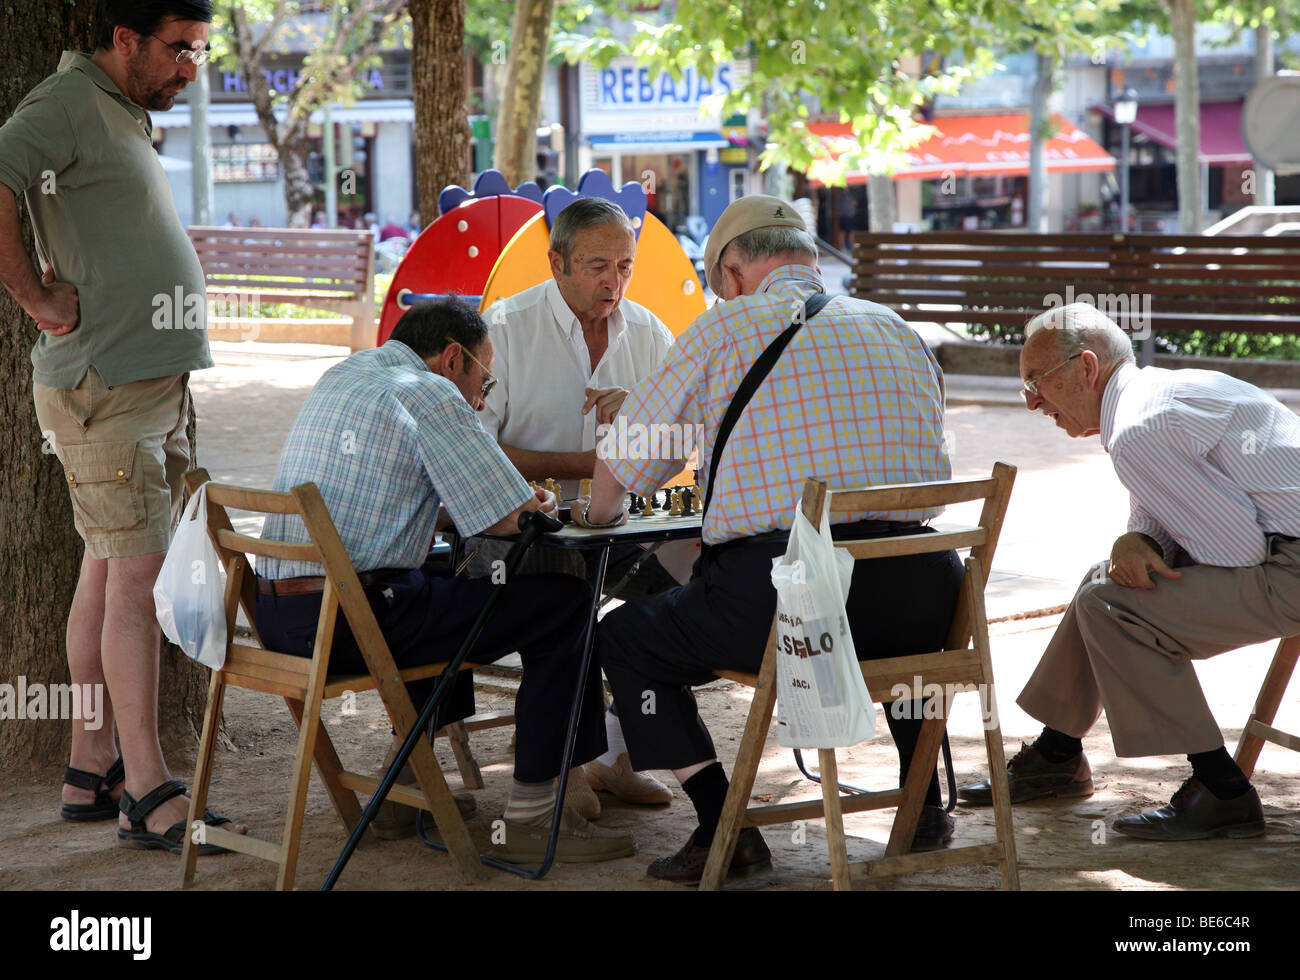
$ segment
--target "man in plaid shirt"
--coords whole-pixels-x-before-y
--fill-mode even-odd
[[[634,769],[672,769],[697,810],[699,825],[678,854],[652,863],[650,876],[680,882],[699,881],[729,785],[690,688],[712,681],[714,669],[757,672],[777,600],[770,578],[772,559],[784,554],[788,529],[806,477],[824,478],[835,488],[942,480],[951,476],[943,435],[942,372],[924,342],[889,309],[863,301],[837,297],[795,334],[739,419],[720,458],[702,533],[706,549],[689,584],[612,611],[600,624],[597,649],[620,713]],[[700,473],[709,473],[719,426],[742,380],[769,344],[787,328],[810,295],[823,291],[815,245],[790,203],[755,195],[729,205],[710,235],[705,268],[711,286],[724,302],[703,314],[676,342],[659,370],[630,393],[619,412],[616,430],[664,432],[656,426],[704,427]],[[866,660],[942,650],[963,571],[952,551],[858,563],[846,605],[859,657]],[[677,471],[679,460],[621,457],[607,451],[597,463],[590,506],[577,519],[594,526],[620,523],[625,489],[645,495]],[[835,536],[855,538],[915,533],[936,511],[836,515]],[[952,819],[941,809],[937,773],[932,779],[913,849],[942,847],[952,838]],[[923,719],[920,703],[903,703],[885,713],[906,774]],[[770,853],[756,827],[742,831],[730,869],[733,878],[770,869]]]
[[[315,482],[366,589],[366,596],[399,668],[451,660],[496,584],[489,578],[459,579],[446,564],[425,562],[441,504],[463,534],[513,534],[524,510],[555,510],[554,496],[541,490],[536,496],[475,416],[495,381],[489,371],[494,355],[485,324],[475,311],[457,302],[421,303],[405,314],[383,347],[358,352],[326,372],[307,399],[287,439],[273,487],[280,492],[305,482]],[[577,682],[582,640],[592,599],[590,586],[575,577],[513,575],[473,648],[473,661],[487,663],[519,650],[525,669],[516,701],[517,737],[514,781],[505,812],[505,843],[493,847],[499,858],[519,863],[540,862],[545,852],[568,715]],[[259,563],[257,625],[260,636],[274,650],[311,657],[320,610],[323,568],[307,563],[272,560]],[[636,853],[631,836],[598,828],[567,810],[555,853],[559,861],[598,861]],[[586,678],[573,762],[578,765],[599,756],[606,748],[599,677],[593,668]],[[339,617],[333,638],[330,672],[363,674],[369,671],[345,618]],[[303,543],[309,539],[298,516],[272,515],[262,528],[264,538]],[[416,707],[423,706],[437,679],[407,685]],[[394,751],[406,734],[394,735]]]

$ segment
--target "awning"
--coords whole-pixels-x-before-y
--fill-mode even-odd
[[[930,179],[956,176],[1028,175],[1029,170],[1029,151],[1028,114],[1011,114],[941,117],[931,123],[940,131],[909,151],[910,165],[892,175],[894,179]],[[1046,167],[1052,173],[1112,170],[1117,162],[1102,147],[1058,113],[1051,117],[1057,131],[1044,147]],[[846,151],[845,141],[852,141],[852,128],[849,123],[808,123],[808,130],[823,139],[832,157],[836,159]],[[845,175],[850,184],[864,183],[868,177],[864,171],[850,171]],[[807,173],[817,182],[826,167],[816,160]]]
[[[1198,159],[1201,163],[1212,165],[1251,164],[1252,158],[1243,141],[1241,125],[1241,116],[1244,102],[1201,102],[1200,109],[1200,145]],[[1173,149],[1177,148],[1176,106],[1172,104],[1158,105],[1139,105],[1136,118],[1132,126],[1134,131],[1142,133],[1161,145]],[[1097,104],[1090,107],[1114,119],[1113,108],[1107,104]]]
[[[333,123],[374,122],[414,122],[413,101],[409,100],[364,100],[347,107],[337,106],[332,108],[331,115]],[[252,103],[214,103],[209,105],[208,119],[210,127],[243,126],[256,126],[260,124]],[[190,110],[188,104],[178,102],[172,110],[150,113],[155,128],[188,128],[190,124]],[[324,122],[324,111],[317,110],[310,116],[310,122],[319,124]],[[286,114],[284,106],[275,106],[276,118],[282,122]]]
[[[733,144],[719,132],[662,131],[609,134],[592,134],[588,138],[593,151],[607,153],[653,152],[676,153],[714,148],[721,149]]]

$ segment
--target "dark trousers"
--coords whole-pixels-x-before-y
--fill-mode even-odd
[[[759,670],[777,601],[770,577],[771,561],[786,552],[785,540],[742,539],[706,549],[688,584],[613,610],[599,623],[596,649],[614,694],[633,769],[680,769],[717,757],[712,740],[699,714],[692,687],[714,681],[714,669],[754,673]],[[859,660],[877,659],[943,650],[964,571],[955,551],[857,562],[846,606]],[[886,716],[900,753],[900,774],[905,774],[915,747],[923,715],[917,703],[899,719],[887,705]],[[868,537],[875,522],[835,527],[836,538]]]
[[[517,575],[503,585],[494,586],[489,579],[456,578],[446,564],[430,563],[367,588],[365,593],[398,668],[451,660],[459,648],[494,587],[504,591],[468,656],[472,662],[492,662],[518,650],[525,666],[515,708],[517,730],[514,777],[523,782],[540,782],[558,776],[569,712],[577,684],[581,645],[591,606],[592,589],[576,577]],[[256,612],[258,632],[270,649],[310,657],[320,610],[321,595],[273,596],[259,594]],[[584,680],[581,715],[574,755],[575,766],[590,760],[606,751],[599,673],[593,661]],[[341,612],[336,623],[329,668],[331,673],[366,674],[369,669]],[[417,711],[421,709],[439,680],[435,677],[406,685]],[[436,724],[441,725],[473,713],[472,690],[468,685],[468,711],[463,701],[444,713],[440,705]]]

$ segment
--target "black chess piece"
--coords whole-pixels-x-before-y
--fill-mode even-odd
[[[683,504],[682,512],[682,516],[694,516],[695,512],[693,508],[693,500],[694,496],[688,487],[681,491],[681,496]]]

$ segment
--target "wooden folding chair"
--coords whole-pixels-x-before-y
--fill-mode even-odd
[[[221,671],[212,671],[188,819],[195,832],[186,836],[182,857],[182,889],[192,884],[198,852],[196,845],[205,841],[271,861],[278,866],[276,889],[289,890],[293,886],[312,759],[344,826],[351,832],[362,816],[356,791],[375,792],[379,779],[344,770],[321,718],[321,701],[352,692],[377,689],[396,732],[408,733],[419,716],[405,689],[405,682],[441,675],[445,665],[435,664],[398,670],[355,571],[316,485],[308,482],[286,493],[207,483],[208,530],[226,571],[227,658]],[[283,835],[278,844],[201,824],[209,789],[225,690],[229,685],[283,696],[299,732]],[[248,555],[322,564],[326,579],[312,657],[302,657],[235,642],[236,611],[242,607],[255,635],[255,579]],[[420,739],[410,759],[420,790],[394,785],[387,798],[430,811],[453,860],[466,883],[483,879],[485,870],[427,739]],[[311,543],[264,540],[235,532],[225,508],[258,513],[300,516]],[[369,668],[369,676],[326,675],[334,628],[341,609]],[[184,476],[191,494],[210,479],[204,469]]]
[[[968,863],[998,863],[1005,889],[1019,889],[1008,783],[991,666],[984,601],[985,571],[991,564],[1016,472],[1014,467],[997,462],[989,479],[948,481],[831,492],[823,481],[807,479],[803,488],[802,512],[817,527],[824,507],[832,513],[881,513],[984,500],[978,526],[941,532],[836,543],[861,560],[971,548],[946,649],[936,653],[861,662],[861,668],[873,701],[885,703],[898,700],[893,687],[936,684],[941,691],[955,690],[946,685],[973,685],[985,707],[985,741],[992,782],[996,832],[996,843],[915,854],[908,854],[946,727],[948,702],[946,694],[936,696],[924,719],[912,761],[901,788],[841,796],[834,749],[818,749],[823,799],[746,808],[768,733],[776,697],[776,617],[758,675],[718,670],[717,676],[756,687],[728,794],[700,887],[720,889],[742,828],[824,817],[834,889],[848,890],[854,877],[878,877]],[[850,865],[846,851],[842,814],[898,807],[883,859]]]
[[[1254,708],[1244,728],[1235,753],[1235,761],[1247,777],[1251,777],[1265,741],[1300,752],[1300,737],[1280,730],[1272,725],[1300,656],[1300,635],[1281,639],[1256,700]]]

